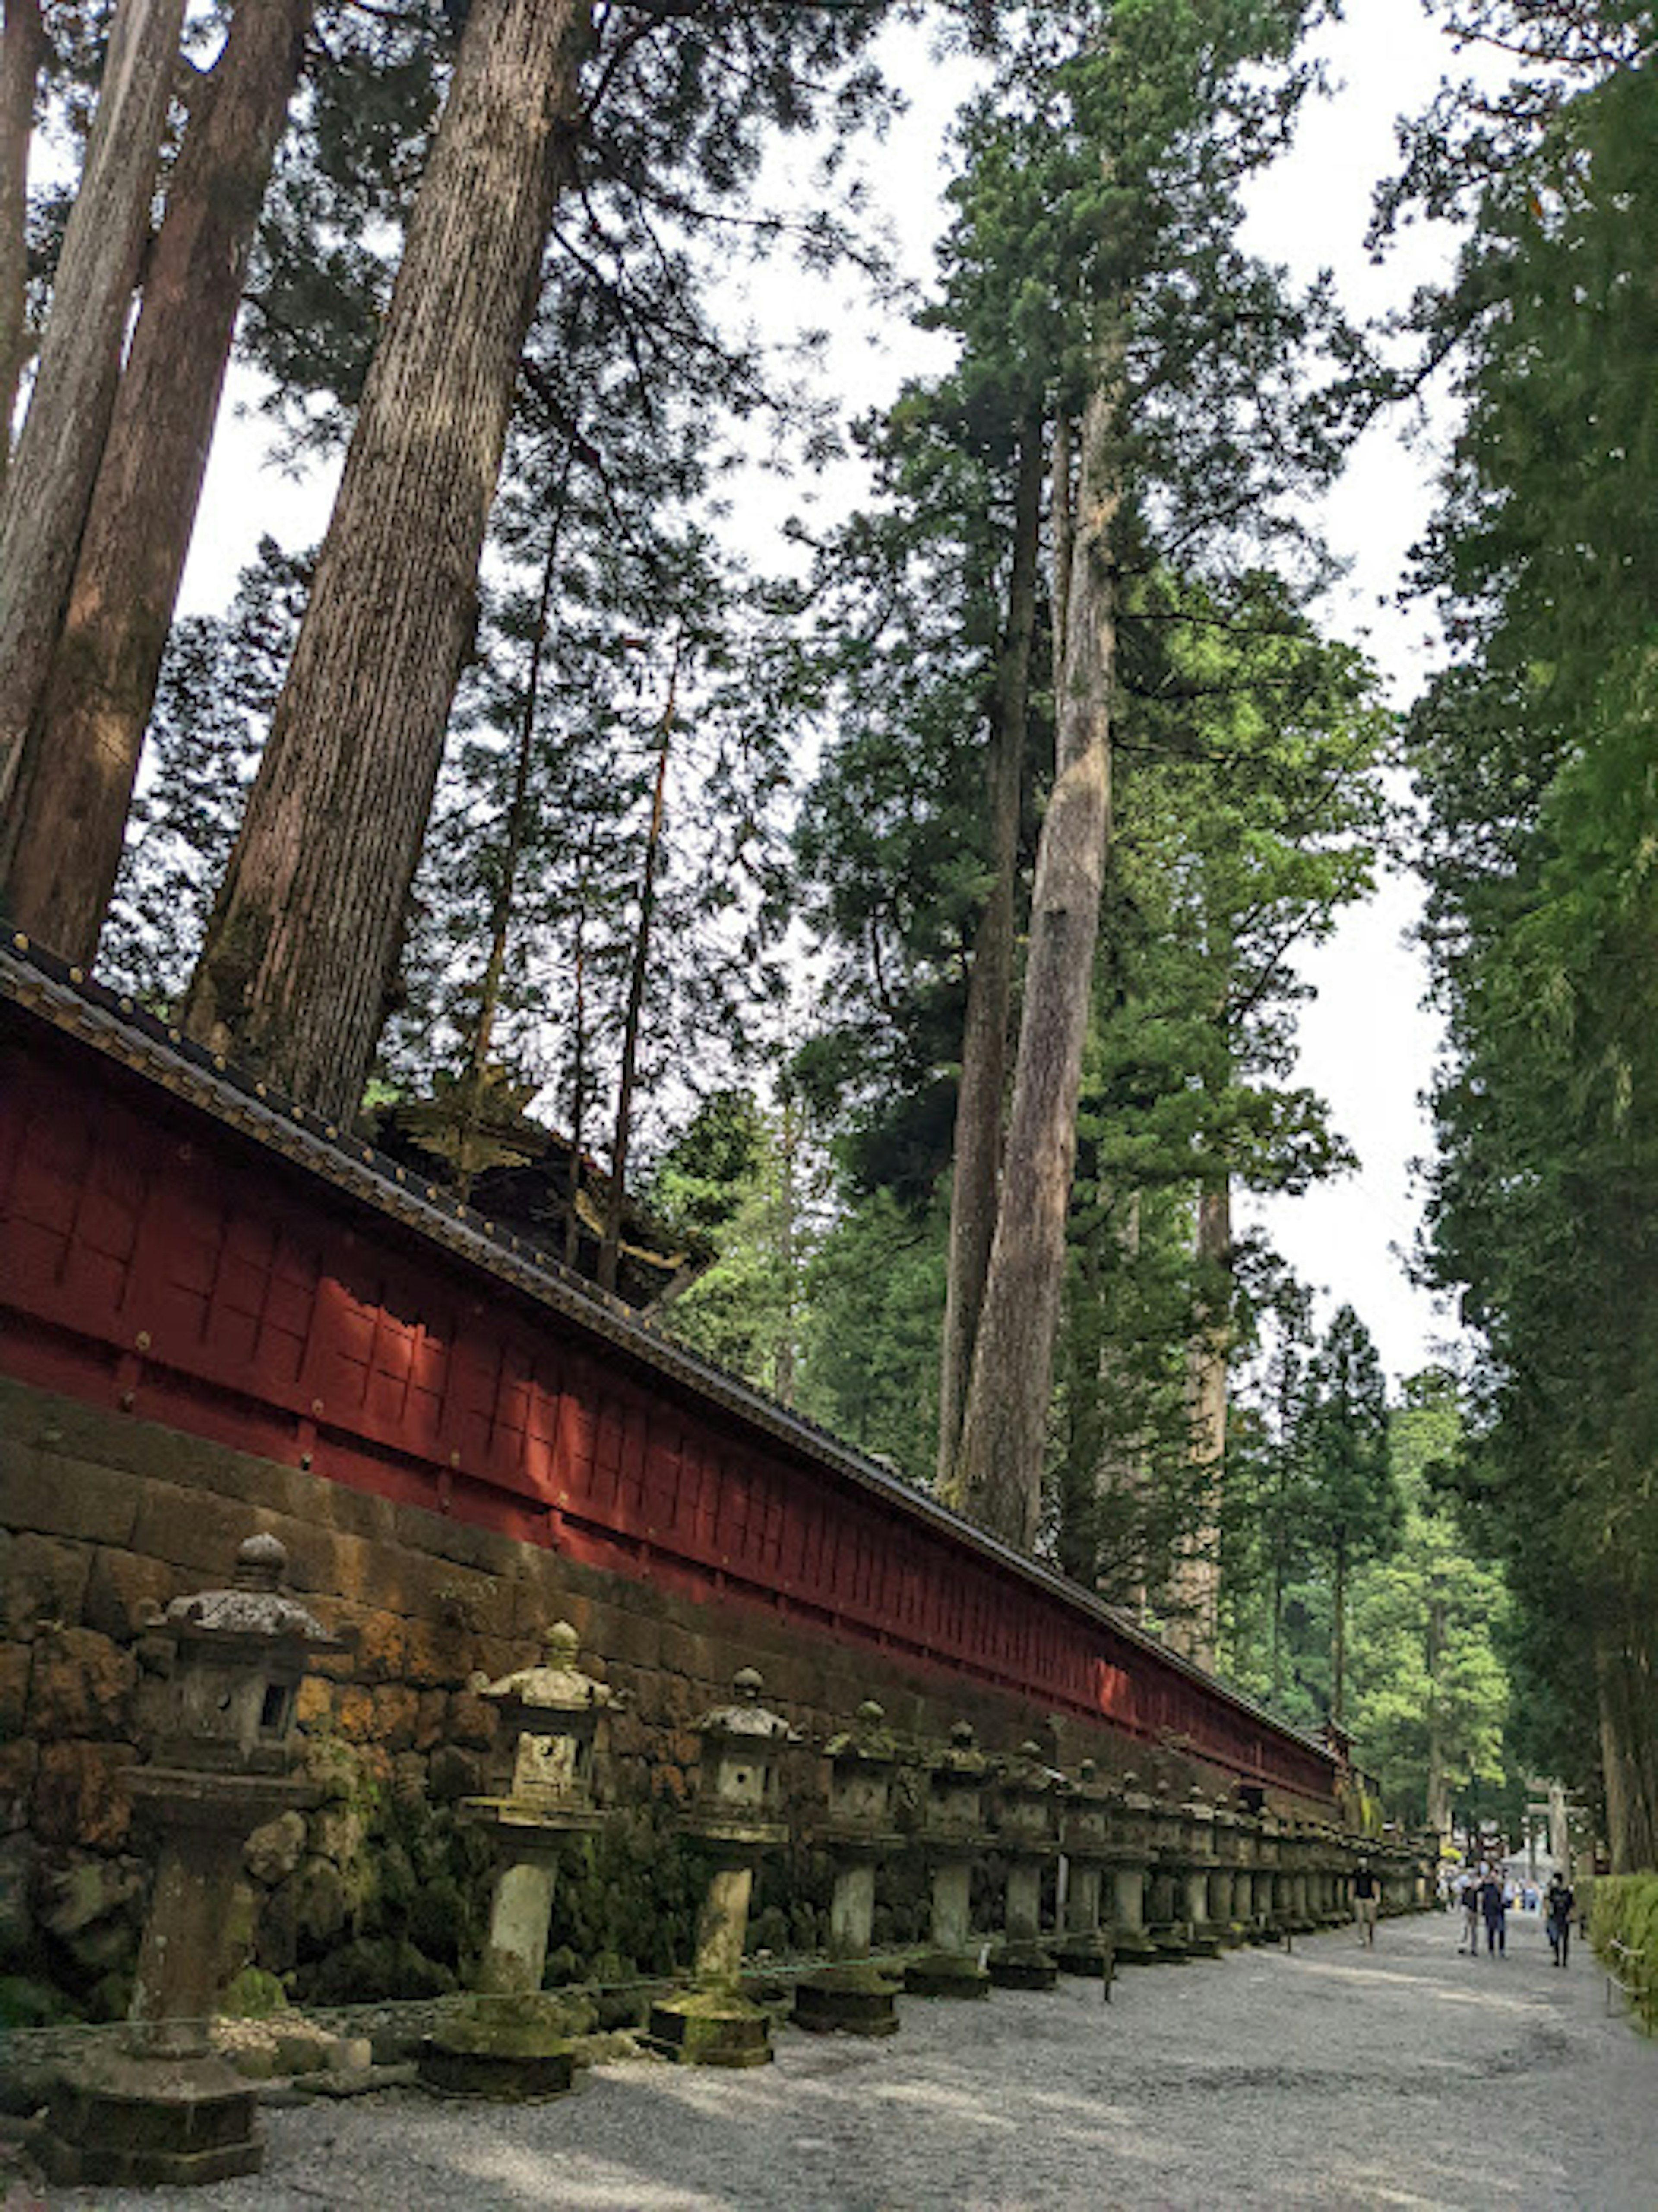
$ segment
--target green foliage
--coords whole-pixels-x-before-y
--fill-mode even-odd
[[[100,949],[100,975],[163,1011],[178,997],[189,976],[236,835],[268,720],[279,692],[310,583],[312,556],[289,554],[265,536],[223,617],[191,616],[176,623],[169,640],[148,737],[144,776],[131,810],[121,866]]]
[[[1528,1739],[1540,1765],[1576,1778],[1598,1737],[1611,1755],[1606,1799],[1617,1863],[1648,1865],[1658,1853],[1658,1733],[1651,1717],[1652,1620],[1658,1612],[1658,1407],[1650,1352],[1658,1294],[1651,1223],[1658,1215],[1652,943],[1658,927],[1658,798],[1651,772],[1658,623],[1658,538],[1651,495],[1658,417],[1650,366],[1658,326],[1652,240],[1658,216],[1658,93],[1649,64],[1651,10],[1588,8],[1543,88],[1523,73],[1493,107],[1485,150],[1499,139],[1507,159],[1477,185],[1478,228],[1432,333],[1461,336],[1466,415],[1425,574],[1444,594],[1460,657],[1412,714],[1412,744],[1429,811],[1430,939],[1453,1051],[1436,1100],[1441,1147],[1430,1214],[1429,1268],[1483,1337],[1477,1412],[1462,1482],[1470,1527],[1507,1562],[1528,1675]],[[1548,28],[1535,8],[1491,11],[1535,60]],[[1563,1618],[1584,1622],[1587,1639],[1559,1636]]]
[[[714,1240],[719,1257],[669,1308],[665,1320],[676,1337],[788,1402],[796,1395],[803,1324],[803,1287],[812,1255],[823,1234],[824,1164],[793,1100],[768,1112],[746,1094],[728,1091],[706,1100],[685,1133],[664,1155],[652,1178],[648,1200],[671,1221]]]
[[[1404,1507],[1399,1545],[1392,1557],[1362,1568],[1354,1578],[1351,1612],[1352,1724],[1358,1764],[1377,1775],[1392,1812],[1437,1825],[1472,1784],[1503,1782],[1509,1682],[1502,1652],[1509,1609],[1501,1570],[1470,1557],[1442,1481],[1459,1447],[1461,1425],[1455,1382],[1444,1373],[1430,1372],[1406,1384],[1405,1401],[1389,1418],[1389,1455]]]
[[[847,1207],[824,1240],[809,1270],[807,1313],[799,1401],[803,1410],[867,1451],[884,1455],[914,1482],[930,1481],[936,1447],[936,1381],[945,1280],[944,1221],[941,1208],[916,1218],[893,1199],[879,1192]]]
[[[1311,1542],[1315,1548],[1349,1565],[1390,1549],[1398,1539],[1401,1510],[1397,1478],[1389,1462],[1385,1382],[1373,1341],[1351,1307],[1339,1307],[1308,1367],[1304,1408],[1297,1438],[1304,1468],[1306,1509],[1312,1520]]]

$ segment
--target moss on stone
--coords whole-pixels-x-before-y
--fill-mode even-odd
[[[285,1987],[278,1977],[252,1965],[244,1966],[230,1981],[224,1995],[223,2010],[228,2016],[242,2018],[266,2018],[285,2008],[288,2001]]]

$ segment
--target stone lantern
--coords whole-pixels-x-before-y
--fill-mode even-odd
[[[932,1951],[907,1967],[903,1986],[911,1994],[981,1998],[987,1996],[990,1984],[972,1938],[970,1901],[972,1865],[993,1844],[985,1820],[984,1796],[991,1775],[991,1761],[975,1745],[972,1726],[963,1719],[952,1725],[950,1743],[926,1761],[926,1785],[920,1834],[932,1868]]]
[[[1212,1887],[1217,1876],[1215,1808],[1193,1784],[1182,1805],[1183,1834],[1179,1857],[1186,1934],[1187,1956],[1212,1958],[1220,1955],[1220,1932],[1212,1916]]]
[[[462,1817],[489,1835],[497,1857],[488,1942],[478,1968],[477,1988],[488,2001],[466,2016],[446,2021],[425,2041],[421,2057],[422,2081],[443,2094],[519,2100],[560,2095],[572,2085],[573,2061],[568,2041],[538,2002],[548,1943],[558,1858],[566,1837],[597,1832],[607,1817],[592,1802],[593,1765],[598,1721],[615,1693],[576,1667],[580,1639],[570,1624],[560,1621],[546,1632],[543,1661],[491,1683],[476,1677],[478,1694],[495,1706],[501,1718],[487,1776],[490,1794],[461,1801]]]
[[[1114,1948],[1110,1936],[1102,1930],[1101,1903],[1103,1874],[1115,1858],[1111,1819],[1116,1802],[1113,1793],[1099,1783],[1095,1761],[1085,1758],[1063,1807],[1061,1841],[1068,1868],[1064,1929],[1052,1948],[1059,1966],[1067,1973],[1102,1977],[1108,1987],[1114,1971]]]
[[[1245,1845],[1238,1816],[1229,1803],[1218,1796],[1213,1804],[1212,1847],[1216,1862],[1210,1872],[1208,1882],[1208,1915],[1218,1942],[1224,1947],[1236,1946],[1245,1940],[1251,1908],[1249,1876],[1243,1870]]]
[[[1122,1796],[1112,1831],[1112,1931],[1114,1959],[1118,1965],[1153,1964],[1160,1955],[1157,1944],[1147,1930],[1147,1894],[1154,1851],[1151,1838],[1152,1800],[1139,1789],[1138,1775],[1129,1771],[1122,1776]]]
[[[739,1984],[754,1872],[762,1855],[786,1843],[789,1829],[781,1816],[780,1756],[786,1747],[799,1741],[797,1730],[759,1703],[763,1678],[747,1667],[733,1678],[734,1702],[710,1711],[695,1724],[703,1743],[697,1796],[681,1822],[682,1830],[707,1846],[714,1863],[698,1920],[695,1987],[652,2005],[647,2040],[662,2055],[683,2063],[739,2066],[765,2063],[771,2059],[768,2014],[741,1995]]]
[[[1147,1804],[1146,1826],[1149,1846],[1146,1924],[1155,1958],[1181,1960],[1189,1956],[1185,1906],[1185,1868],[1187,1855],[1184,1840],[1183,1809],[1174,1802],[1167,1778],[1158,1778]]]
[[[1044,1874],[1058,1857],[1057,1810],[1065,1778],[1046,1765],[1040,1745],[1027,1741],[1005,1770],[999,1786],[998,1846],[1007,1863],[1003,1940],[990,1953],[987,1966],[993,1985],[1006,1988],[1048,1990],[1056,1986],[1059,1966],[1042,1942],[1042,1899]]]
[[[814,2031],[835,2030],[870,2035],[895,2033],[899,2025],[894,1980],[871,1960],[877,1862],[897,1849],[902,1840],[893,1826],[893,1791],[901,1753],[878,1703],[868,1701],[859,1706],[853,1729],[832,1737],[825,1747],[829,1771],[827,1814],[817,1829],[817,1840],[831,1851],[835,1861],[829,1948],[835,1964],[804,1979],[797,1988],[793,2018],[798,2026]]]
[[[295,1772],[301,1748],[294,1729],[297,1692],[313,1653],[340,1648],[318,1621],[280,1589],[288,1554],[273,1535],[254,1535],[240,1547],[231,1586],[174,1600],[155,1626],[173,1645],[155,1760],[125,1778],[139,1814],[160,1838],[155,1885],[138,1957],[128,2032],[120,2045],[65,2062],[54,2087],[41,2157],[54,2181],[95,2185],[149,2187],[215,2181],[260,2170],[264,2148],[255,2125],[252,2087],[211,2051],[209,2028],[235,1961],[225,1957],[225,1936],[248,1835],[283,1812],[314,1804],[318,1793]]]

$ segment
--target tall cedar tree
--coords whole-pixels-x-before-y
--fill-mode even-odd
[[[38,82],[49,48],[40,0],[4,0],[3,27],[0,31],[0,484],[9,465],[14,419],[29,344],[27,308],[28,264],[27,179]]]
[[[353,1113],[383,1014],[459,668],[472,626],[477,563],[521,347],[538,285],[541,254],[561,184],[570,173],[581,70],[592,32],[586,9],[531,8],[525,0],[488,0],[473,9],[356,425],[313,596],[231,868],[185,1009],[192,1033],[236,1050],[332,1114]],[[839,61],[870,33],[876,13],[753,10],[722,24],[750,64],[738,81],[748,104],[720,147],[690,132],[703,168],[734,185],[752,173],[759,117],[795,126],[811,119],[821,88],[808,84],[808,68]],[[642,10],[620,16],[593,75],[651,52],[693,86],[730,60],[698,24]]]
[[[998,1216],[958,1450],[946,1493],[1000,1535],[1028,1546],[1037,1527],[1074,1146],[1075,1115],[1110,821],[1111,740],[1121,579],[1139,527],[1151,522],[1192,553],[1204,542],[1224,559],[1254,526],[1270,532],[1272,504],[1330,459],[1323,418],[1279,421],[1284,443],[1263,434],[1279,379],[1308,326],[1272,278],[1237,255],[1238,184],[1279,147],[1305,82],[1292,60],[1307,10],[1218,0],[1179,12],[1135,4],[1060,12],[1007,103],[1051,143],[1057,265],[1033,272],[1072,301],[1072,340],[1059,369],[1061,404],[1080,416],[1068,574],[1054,597],[1066,607],[1056,713],[1056,769],[1038,850],[1018,1049]]]
[[[15,923],[71,961],[90,963],[119,863],[131,793],[194,521],[248,261],[274,155],[299,77],[312,0],[241,0],[214,65],[193,87],[184,142],[168,182],[164,217],[147,257],[142,305],[116,394],[61,628],[28,732],[17,791],[0,836],[0,884]]]
[[[1519,1],[1482,9],[1467,28],[1495,37],[1516,72],[1459,138],[1443,112],[1427,118],[1399,192],[1472,204],[1476,227],[1454,285],[1430,313],[1434,349],[1459,342],[1465,416],[1423,580],[1443,594],[1457,655],[1413,714],[1412,732],[1429,809],[1430,941],[1452,1042],[1436,1102],[1441,1145],[1430,1218],[1430,1272],[1461,1302],[1485,1345],[1464,1465],[1472,1525],[1505,1561],[1519,1615],[1515,1643],[1533,1691],[1526,1718],[1531,1756],[1578,1779],[1594,1740],[1614,1866],[1658,1865],[1658,1534],[1650,1472],[1658,1448],[1650,1356],[1658,1139],[1654,1118],[1652,671],[1658,663],[1658,548],[1651,492],[1658,413],[1650,368],[1658,329],[1652,240],[1658,219],[1658,93],[1651,7],[1589,6],[1566,17]]]
[[[1347,1604],[1351,1575],[1357,1565],[1391,1551],[1398,1539],[1402,1508],[1389,1461],[1385,1383],[1372,1340],[1351,1307],[1342,1306],[1334,1316],[1309,1367],[1304,1413],[1298,1425],[1298,1443],[1304,1454],[1307,1507],[1313,1542],[1328,1560],[1332,1597],[1331,1715],[1339,1723],[1345,1722],[1347,1674]]]
[[[190,1033],[220,1050],[234,1049],[320,1109],[344,1121],[355,1114],[395,971],[407,896],[433,796],[450,705],[476,616],[477,568],[555,200],[572,173],[580,72],[592,31],[587,10],[572,1],[483,0],[471,9],[349,447],[310,600],[245,820],[184,1010]]]
[[[48,673],[113,403],[131,299],[145,244],[169,94],[179,57],[185,0],[121,0],[117,9],[82,176],[66,231],[27,413],[0,496],[0,821],[11,822],[30,729]]]

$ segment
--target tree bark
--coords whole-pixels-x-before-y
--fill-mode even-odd
[[[1630,1593],[1609,1589],[1598,1613],[1594,1630],[1594,1654],[1609,1848],[1613,1874],[1658,1869],[1658,1677],[1651,1612]]]
[[[1450,1798],[1445,1743],[1444,1694],[1442,1680],[1446,1632],[1446,1601],[1436,1589],[1430,1596],[1424,1645],[1424,1656],[1429,1698],[1427,1722],[1425,1814],[1427,1826],[1442,1841],[1448,1837],[1450,1826]]]
[[[784,1406],[793,1406],[795,1400],[798,1316],[797,1241],[799,1200],[797,1170],[801,1136],[799,1114],[786,1094],[781,1103],[777,1141],[777,1188],[775,1214],[775,1258],[782,1288],[782,1309],[776,1334],[771,1387],[774,1396]]]
[[[475,627],[477,568],[553,209],[571,168],[580,71],[592,30],[585,0],[474,0],[349,448],[313,589],[239,839],[185,1003],[190,1034],[219,1051],[232,1052],[338,1121],[355,1115],[380,1026],[459,670]]]
[[[1331,1717],[1339,1725],[1345,1721],[1345,1687],[1346,1630],[1347,1547],[1344,1534],[1338,1532],[1334,1547],[1333,1569],[1333,1617]]]
[[[682,645],[677,642],[662,724],[652,809],[641,873],[639,915],[623,1031],[616,1118],[611,1148],[610,1179],[598,1266],[598,1281],[602,1290],[615,1291],[617,1278],[640,1036],[648,972],[656,880],[665,811],[665,793]]]
[[[90,963],[118,867],[131,792],[193,527],[251,250],[276,151],[298,79],[313,0],[240,0],[218,59],[197,88],[164,216],[145,273],[143,304],[115,399],[64,622],[0,848],[0,871],[15,923],[71,961]]]
[[[1218,1635],[1220,1513],[1228,1415],[1228,1362],[1230,1343],[1230,1297],[1212,1287],[1219,1273],[1230,1279],[1231,1263],[1230,1179],[1223,1175],[1205,1184],[1199,1194],[1195,1248],[1201,1295],[1196,1328],[1187,1351],[1187,1405],[1192,1473],[1193,1520],[1178,1547],[1169,1590],[1169,1644],[1201,1666],[1214,1668]]]
[[[9,466],[16,402],[27,353],[27,168],[37,81],[48,46],[39,0],[4,0],[3,31],[0,33],[0,483]]]
[[[524,702],[519,719],[512,792],[503,827],[499,878],[491,908],[489,944],[464,1079],[458,1191],[463,1200],[469,1198],[473,1175],[468,1159],[485,1082],[529,818],[529,801],[541,680],[568,481],[574,448],[568,452],[558,479],[537,595]]]
[[[160,146],[182,27],[184,0],[122,0],[116,12],[84,168],[65,234],[30,404],[0,500],[0,816],[12,805],[28,731],[40,702],[105,443],[130,309],[147,236]]]
[[[986,759],[992,836],[992,882],[974,942],[955,1127],[946,1300],[939,1385],[938,1476],[947,1481],[954,1463],[995,1224],[997,1182],[1000,1164],[1015,946],[1015,897],[1031,646],[1035,621],[1043,465],[1041,420],[1034,413],[1021,426],[1017,459],[1014,533],[1005,629],[999,656]]]
[[[1114,535],[1121,499],[1117,349],[1108,344],[1084,412],[1063,684],[1058,703],[1057,775],[1039,841],[1013,1099],[1001,1194],[959,1450],[946,1493],[975,1519],[1010,1542],[1029,1547],[1040,1513],[1043,1451],[1065,1256],[1065,1232],[1075,1152],[1075,1118],[1110,821],[1110,736],[1116,641]]]
[[[587,961],[586,943],[586,890],[591,876],[591,842],[585,850],[576,886],[571,964],[572,1066],[569,1126],[570,1161],[563,1259],[571,1268],[579,1268],[581,1224],[580,1212],[588,1085],[587,1066]]]

